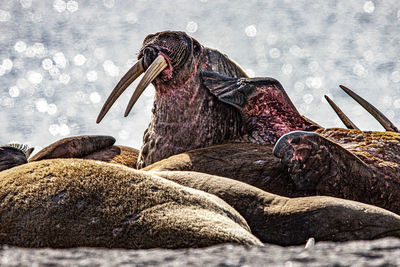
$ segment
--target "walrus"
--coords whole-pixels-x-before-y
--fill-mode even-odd
[[[392,236],[400,237],[400,216],[384,209],[354,201],[322,196],[316,196],[293,198],[288,198],[269,193],[244,183],[230,179],[196,172],[172,171],[155,172],[151,171],[151,173],[183,185],[210,193],[219,197],[236,209],[247,221],[253,234],[257,236],[262,242],[283,245],[294,245],[303,244],[312,236],[318,241],[328,240],[333,241],[342,241],[362,239],[366,240]]]
[[[125,115],[126,117],[133,105],[150,82],[155,86],[155,93],[152,118],[143,138],[143,144],[139,153],[138,168],[144,167],[167,157],[190,150],[221,143],[241,135],[241,122],[239,114],[235,109],[217,100],[205,87],[202,83],[200,73],[205,70],[214,71],[234,77],[247,77],[246,73],[235,63],[226,56],[215,50],[203,46],[196,40],[183,32],[166,31],[148,35],[145,39],[138,56],[138,62],[125,74],[107,99],[97,119],[97,124],[101,121],[112,105],[122,93],[141,73],[145,72],[128,105]]]
[[[249,88],[249,83],[258,79],[258,84],[262,87],[262,78],[250,78],[232,61],[217,51],[201,46],[197,41],[184,33],[167,31],[149,35],[145,40],[138,57],[138,61],[119,82],[105,103],[98,117],[97,122],[101,120],[119,96],[141,73],[146,72],[134,93],[126,111],[126,115],[147,85],[152,82],[156,90],[152,119],[145,135],[138,162],[139,168],[182,152],[226,142],[233,139],[238,139],[249,133],[253,134],[257,133],[243,123],[237,107],[220,99],[209,90],[210,84],[206,84],[201,74],[211,71],[225,76],[217,84],[222,89],[227,76],[234,81],[227,82],[225,92],[240,87],[242,81],[245,88]],[[276,147],[274,155],[282,159],[283,169],[288,171],[297,189],[307,195],[324,194],[347,198],[377,205],[398,212],[397,204],[392,200],[397,199],[398,184],[394,177],[398,176],[397,159],[391,159],[391,154],[396,158],[397,135],[390,132],[379,134],[343,129],[324,129],[306,118],[300,116],[282,89],[278,101],[287,101],[285,106],[295,111],[292,117],[285,117],[284,120],[296,120],[310,124],[298,129],[296,123],[286,130],[311,130],[310,137],[301,138],[307,142],[315,137],[316,132],[325,140],[320,142],[328,151],[332,148],[333,152],[327,156],[313,153],[305,169],[301,168],[302,161],[293,161],[291,155],[297,150],[296,145],[286,145],[282,141]],[[349,171],[342,167],[339,176],[343,183],[337,183],[338,179],[327,175],[326,167],[335,174],[337,164],[323,164],[317,159],[320,157],[334,163],[329,155],[339,158],[342,153],[353,166]],[[374,116],[390,131],[397,131],[391,123],[386,123],[383,115],[378,113]],[[379,152],[384,147],[388,149],[395,147],[390,155],[382,158],[374,152],[377,148]],[[360,137],[366,134],[370,150],[366,155]],[[348,154],[349,150],[336,153],[336,142],[340,143],[342,148],[356,148]],[[364,159],[373,160],[371,165],[360,164],[359,158],[364,155]],[[268,137],[272,143],[284,132],[274,135],[272,130]],[[319,180],[330,181],[332,185],[316,187]],[[292,139],[287,137],[281,141],[298,140],[296,131]],[[210,166],[213,170],[230,163],[226,161],[222,165]],[[223,175],[234,179],[235,172]],[[269,172],[261,173],[262,177],[269,177]],[[356,181],[361,174],[361,187]],[[382,139],[389,140],[384,143],[377,141]],[[224,151],[220,151],[221,158],[225,156]],[[310,173],[311,177],[305,177],[305,173]],[[310,166],[317,171],[310,172]],[[253,178],[258,174],[250,173]],[[365,171],[358,172],[358,167]],[[382,165],[381,160],[387,162]],[[265,139],[261,136],[258,140]]]
[[[387,132],[360,131],[343,113],[340,117],[350,129],[331,128],[325,129],[307,120],[298,113],[282,86],[279,82],[272,78],[233,78],[212,72],[202,72],[203,83],[219,100],[232,106],[239,110],[246,127],[250,141],[260,144],[275,144],[273,153],[286,166],[290,176],[298,190],[309,195],[328,195],[355,200],[379,206],[400,214],[400,186],[400,135],[396,126],[371,104],[351,90],[343,86],[339,86],[364,107],[386,128]],[[338,107],[327,97],[331,105],[338,111]]]
[[[218,197],[201,191],[182,186],[146,172],[136,170],[120,165],[91,160],[77,159],[50,159],[25,164],[0,172],[0,244],[29,247],[45,247],[62,248],[84,246],[118,248],[152,248],[156,247],[167,248],[200,247],[223,243],[233,243],[247,245],[263,245],[252,233],[246,222],[239,213]]]

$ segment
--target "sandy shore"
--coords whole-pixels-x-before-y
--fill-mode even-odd
[[[400,266],[400,239],[386,238],[381,240],[369,241],[355,241],[343,243],[317,242],[314,247],[306,249],[302,246],[292,247],[283,247],[267,244],[263,247],[254,247],[248,248],[229,244],[200,249],[167,250],[163,249],[139,250],[106,249],[98,248],[50,249],[29,249],[4,246],[0,248],[0,266],[132,266]]]

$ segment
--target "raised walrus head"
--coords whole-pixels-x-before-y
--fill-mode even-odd
[[[153,108],[153,115],[149,126],[145,132],[142,146],[138,161],[139,168],[175,154],[194,149],[217,144],[241,134],[241,121],[239,113],[233,108],[219,101],[202,85],[200,72],[205,71],[214,71],[232,77],[246,77],[245,72],[232,61],[218,51],[204,47],[197,41],[183,32],[166,31],[148,35],[145,39],[138,56],[138,62],[125,74],[107,99],[97,119],[98,124],[122,92],[142,73],[145,72],[144,76],[135,91],[126,109],[125,116],[127,116],[134,104],[147,86],[152,82],[156,90]]]

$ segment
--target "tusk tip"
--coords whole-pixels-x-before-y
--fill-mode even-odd
[[[97,119],[96,120],[96,124],[99,124],[103,118],[104,116],[99,115]]]
[[[133,107],[128,106],[124,114],[124,117],[127,117],[129,114],[132,108]]]

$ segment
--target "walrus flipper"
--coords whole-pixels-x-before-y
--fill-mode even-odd
[[[275,86],[283,91],[282,87],[278,81],[272,78],[267,77],[263,78],[233,78],[214,72],[206,71],[201,72],[203,83],[209,90],[212,94],[216,96],[219,100],[223,102],[231,105],[239,109],[239,110],[245,107],[250,97],[257,91],[257,86],[258,88],[262,87],[267,88],[271,86]]]
[[[110,136],[92,135],[94,136],[87,135],[82,136],[76,136],[62,139],[46,147],[30,158],[29,162],[36,161],[45,159],[62,158],[81,158],[91,154],[102,149],[112,146],[116,141],[114,137]]]

